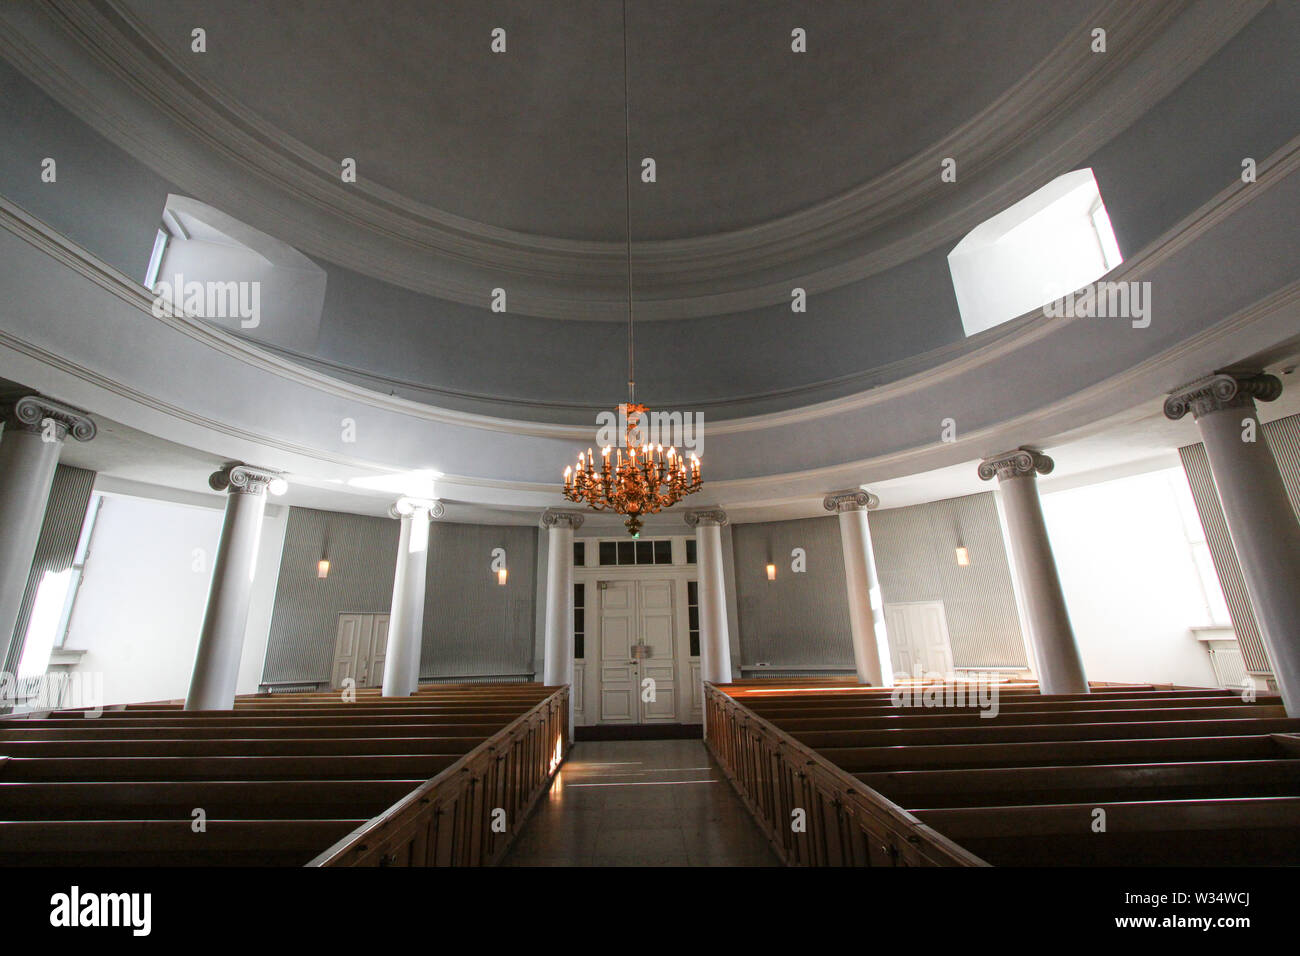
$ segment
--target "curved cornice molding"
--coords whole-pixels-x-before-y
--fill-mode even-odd
[[[145,321],[160,322],[218,352],[257,369],[328,394],[424,421],[521,436],[589,442],[594,428],[528,421],[456,411],[373,390],[319,372],[272,353],[222,329],[181,314],[154,316],[151,295],[139,284],[79,246],[0,195],[0,226],[140,312]],[[847,396],[786,411],[710,422],[709,436],[750,433],[793,425],[802,426],[917,395],[941,381],[954,380],[1037,343],[1072,323],[1091,320],[1066,317],[1047,319],[1041,309],[964,341],[965,351],[924,371]],[[1238,180],[1106,277],[1110,281],[1139,281],[1251,203],[1261,200],[1300,171],[1300,139],[1299,135],[1258,165],[1257,181],[1247,185]],[[0,343],[118,394],[172,416],[234,435],[238,431],[217,420],[200,420],[190,412],[151,397],[0,330]],[[1300,282],[1276,291],[1208,332],[1192,336],[1161,357],[1172,364],[1224,330],[1244,327],[1262,315],[1291,305],[1300,290]],[[374,463],[318,451],[286,441],[271,442],[295,454],[326,458],[334,462],[374,467]],[[264,441],[252,435],[239,435],[244,439]]]
[[[622,245],[547,238],[486,226],[422,205],[372,183],[339,184],[336,157],[325,157],[283,134],[228,96],[197,81],[151,37],[144,26],[111,0],[53,0],[44,4],[0,7],[0,52],[88,124],[174,182],[308,252],[414,291],[470,305],[484,306],[489,288],[508,283],[515,313],[560,318],[607,320],[624,318]],[[1226,3],[1189,0],[1111,1],[1082,24],[996,102],[933,146],[875,179],[824,203],[748,229],[689,239],[637,244],[635,254],[642,319],[668,319],[737,312],[788,302],[792,281],[813,294],[864,279],[946,243],[1092,153],[1170,92],[1267,4],[1259,0]],[[961,156],[963,191],[940,182],[936,171],[943,156]],[[1104,22],[1111,50],[1101,57],[1089,51],[1089,30]],[[986,182],[995,166],[1003,171],[999,182]]]
[[[1234,246],[1235,258],[1269,251],[1275,268],[1259,270],[1271,284],[1243,282],[1230,297],[1214,296],[1224,307],[1198,316],[1195,298],[1179,305],[1196,324],[1158,348],[1134,353],[1125,365],[1034,401],[1007,404],[997,415],[964,428],[957,442],[944,444],[919,427],[907,426],[914,439],[896,447],[877,442],[832,460],[828,454],[800,461],[797,447],[776,467],[709,482],[719,500],[733,506],[743,501],[821,497],[826,488],[840,488],[979,459],[987,450],[1025,442],[1049,443],[1057,436],[1159,396],[1208,369],[1227,367],[1293,336],[1300,309],[1300,279],[1282,283],[1277,248],[1289,248],[1283,229],[1297,207],[1300,137],[1260,166],[1256,184],[1236,183],[1123,266],[1111,279],[1142,280],[1179,252],[1173,267],[1153,274],[1167,288],[1189,288],[1187,270],[1224,258],[1213,242],[1259,235],[1254,245]],[[413,431],[428,423],[446,424],[459,442],[465,429],[515,436],[589,441],[589,430],[454,413],[381,394],[297,367],[221,330],[183,317],[153,317],[145,289],[5,200],[0,200],[0,222],[16,272],[16,292],[10,324],[0,331],[0,345],[19,360],[6,366],[10,377],[176,442],[312,474],[337,464],[389,472],[428,464],[399,457],[367,460],[289,425],[229,416],[213,406],[182,407],[146,381],[111,375],[111,368],[87,367],[70,339],[62,349],[51,302],[64,301],[58,267],[67,267],[69,286],[86,287],[82,298],[95,315],[119,314],[142,340],[151,339],[150,323],[161,323],[177,347],[201,345],[205,359],[266,376],[243,387],[282,393],[287,383],[298,390],[292,405],[342,398],[400,418],[402,427]],[[1040,313],[1017,320],[1018,332],[920,376],[818,407],[710,425],[710,438],[746,435],[717,447],[754,447],[765,440],[807,448],[817,436],[840,435],[821,446],[831,450],[842,444],[846,426],[858,431],[870,418],[841,416],[861,408],[889,417],[952,400],[977,372],[1001,383],[1048,358],[1080,320],[1045,320]],[[448,471],[439,484],[460,489],[457,500],[561,505],[555,483],[531,472],[510,477],[494,471],[486,460]],[[441,447],[445,436],[429,430],[422,447]],[[70,321],[75,336],[85,329]]]

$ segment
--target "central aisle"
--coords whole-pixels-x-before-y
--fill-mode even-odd
[[[545,794],[503,864],[507,866],[777,866],[780,862],[700,740],[663,740],[655,741],[586,741],[575,744],[549,792]]]

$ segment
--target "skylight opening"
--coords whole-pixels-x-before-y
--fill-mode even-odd
[[[1036,310],[1050,302],[1099,279],[1122,263],[1123,257],[1091,168],[1068,172],[972,230],[947,256],[965,334],[971,336]]]

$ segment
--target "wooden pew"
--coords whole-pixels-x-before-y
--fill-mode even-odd
[[[569,689],[528,685],[469,685],[423,689],[409,698],[387,699],[367,690],[345,704],[337,694],[318,694],[288,702],[280,697],[243,697],[228,711],[186,711],[172,702],[83,711],[23,714],[0,719],[0,865],[305,865],[410,863],[489,864],[499,859],[564,757]],[[386,829],[399,818],[404,832],[420,830],[430,852],[371,854],[371,845],[351,840],[352,834],[382,831],[380,843],[394,847],[403,835]],[[501,805],[512,813],[506,834],[490,831],[490,811]],[[456,839],[437,839],[444,810],[456,821]],[[202,810],[204,827],[194,825],[194,810]]]
[[[752,683],[742,687],[706,685],[706,742],[785,862],[803,865],[1087,865],[1294,863],[1300,853],[1300,721],[1287,717],[1276,694],[1247,701],[1233,692],[1211,689],[1107,687],[1089,695],[1040,695],[1033,686],[999,687],[997,716],[983,717],[978,707],[899,707],[886,689],[854,687],[790,688]],[[807,813],[807,835],[791,837],[786,816],[797,807]],[[1105,811],[1105,829],[1093,828],[1097,811]]]

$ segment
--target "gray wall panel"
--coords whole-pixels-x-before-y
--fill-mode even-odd
[[[263,678],[263,682],[330,680],[338,616],[342,612],[388,612],[391,601],[399,527],[397,520],[293,507],[289,512]],[[317,563],[325,552],[332,564],[325,580],[317,579]]]
[[[1010,570],[992,492],[871,513],[868,520],[884,602],[943,601],[946,611],[956,667],[1026,667],[1026,658]],[[838,518],[829,517],[740,525],[733,529],[735,569],[743,665],[770,662],[774,672],[805,667],[854,667]],[[791,548],[804,547],[808,563],[806,573],[791,572]],[[969,549],[972,564],[963,568],[956,565],[955,550],[960,543]],[[764,572],[769,560],[777,565],[777,579],[769,583]]]
[[[421,678],[531,673],[533,669],[536,586],[536,559],[538,528],[457,524],[434,522],[431,530],[424,633],[420,672]],[[505,548],[508,577],[506,586],[499,585],[490,567],[493,548]]]
[[[805,667],[854,667],[838,518],[826,517],[736,525],[732,529],[733,550],[741,660],[735,663],[749,667],[764,662],[775,670]],[[791,551],[798,546],[807,553],[807,572],[796,573],[791,570]],[[777,567],[776,581],[767,581],[766,564],[771,561]]]
[[[1027,663],[1009,564],[993,491],[979,494],[870,513],[869,521],[877,569],[885,603],[944,601],[955,667],[1024,667]],[[955,550],[959,545],[968,548],[971,564],[966,567],[957,566]]]
[[[420,673],[422,678],[527,674],[533,671],[537,530],[530,528],[463,525],[434,521],[431,526],[423,642]],[[400,524],[397,520],[292,507],[289,516],[263,682],[328,681],[340,612],[389,612]],[[499,586],[489,566],[492,548],[505,547],[509,572],[507,586]],[[326,580],[316,578],[316,566],[324,547],[332,564]]]

